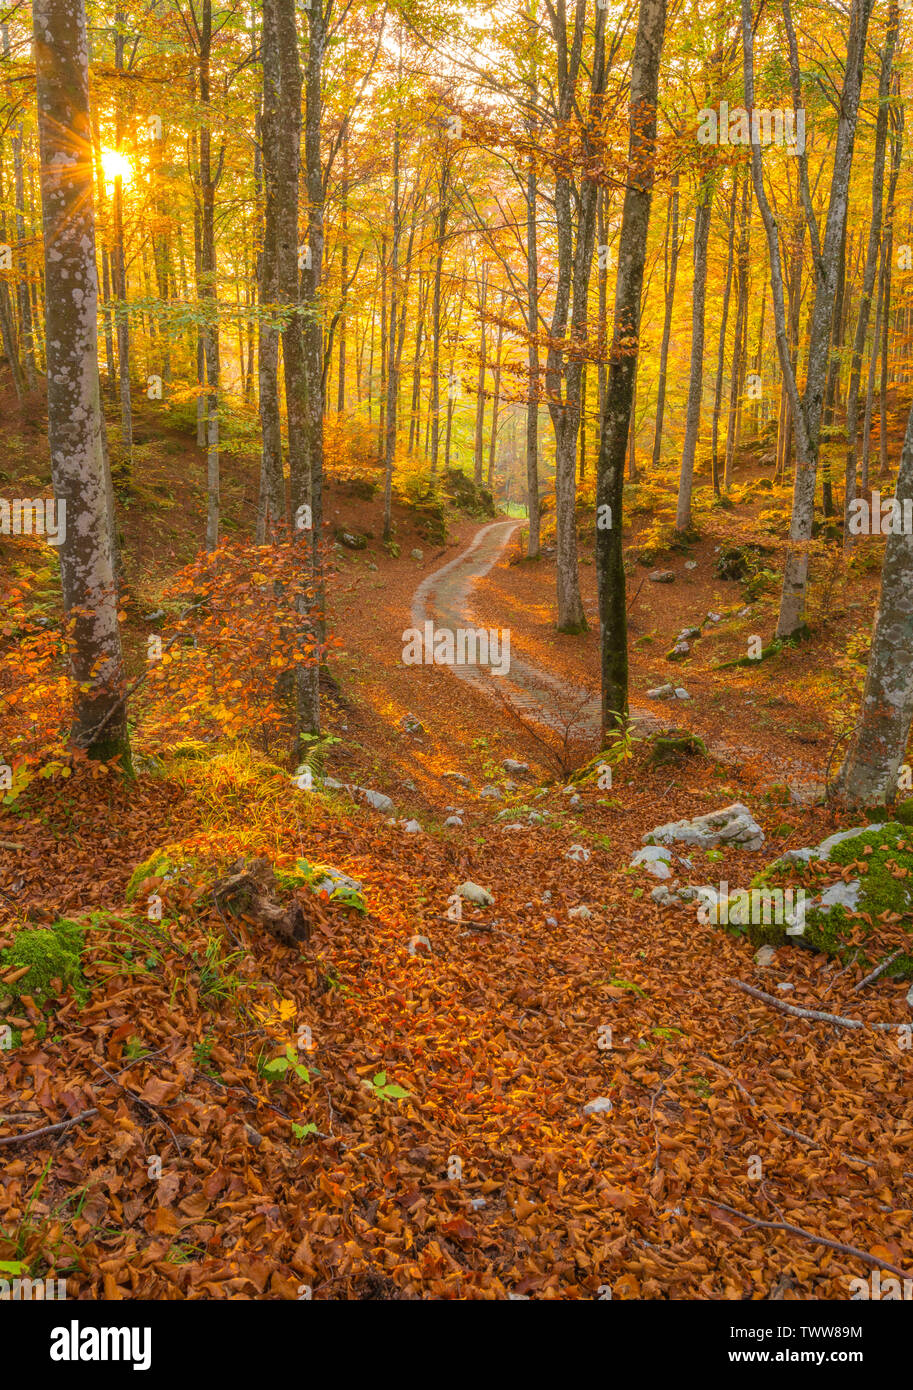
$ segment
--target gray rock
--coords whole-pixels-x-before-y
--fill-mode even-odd
[[[356,792],[370,805],[375,809],[386,814],[392,814],[394,811],[394,804],[390,797],[384,794],[371,789],[355,788]]]
[[[701,627],[689,627],[682,630],[675,641],[679,642],[692,640],[701,636]]]
[[[447,779],[455,782],[460,786],[466,789],[471,789],[472,784],[469,778],[460,772],[451,770],[443,773],[443,777]]]
[[[643,844],[662,844],[683,843],[702,848],[713,848],[721,843],[751,850],[759,849],[764,841],[764,833],[752,816],[748,808],[740,802],[694,819],[674,822],[657,827],[643,836]]]
[[[510,778],[504,780],[503,785],[504,790],[512,793],[520,789],[519,788],[518,784]]]
[[[681,700],[689,700],[692,698],[685,688],[681,687],[676,687],[674,690],[674,698]]]
[[[662,906],[669,906],[678,905],[682,902],[677,893],[671,891],[663,885],[660,885],[651,890],[651,899]]]
[[[457,887],[456,892],[461,896],[471,902],[484,906],[492,905],[495,900],[492,894],[482,887],[470,881],[466,881]]]
[[[776,949],[769,945],[764,945],[759,948],[754,957],[754,961],[759,967],[766,968],[772,964],[776,956]]]
[[[463,826],[463,822],[459,815],[452,815],[447,817],[444,823],[447,827],[461,828]]]
[[[807,863],[814,859],[827,860],[831,849],[842,842],[867,832],[882,829],[885,823],[874,823],[870,825],[856,827],[843,831],[837,832],[828,837],[816,847],[798,849],[787,851],[781,856],[781,863]]]
[[[586,1116],[595,1114],[610,1113],[613,1107],[611,1099],[607,1097],[599,1097],[589,1102],[582,1107],[582,1114]]]
[[[913,1008],[913,986],[912,984],[905,997],[906,1002],[909,1007]]]
[[[331,867],[326,867],[320,880],[313,886],[318,893],[325,892],[332,898],[334,894],[351,893],[357,893],[362,894],[364,891],[362,883]]]
[[[648,581],[656,583],[671,583],[675,581],[675,573],[670,570],[656,570],[648,573]]]
[[[721,615],[715,612],[708,612],[706,616],[707,621],[717,624],[722,621]]]
[[[503,760],[502,765],[503,770],[508,773],[514,775],[519,775],[528,774],[530,770],[528,764],[509,758]]]
[[[544,824],[546,818],[544,814],[538,811],[531,811],[528,815],[528,820],[529,824],[538,825]]]
[[[675,644],[668,655],[668,658],[678,660],[690,655],[690,646],[687,641],[679,640]]]
[[[573,794],[568,802],[571,807],[578,807],[582,802],[582,797],[577,793]]]
[[[413,548],[410,553],[411,558],[417,561],[422,561],[424,557],[423,556],[423,551],[418,548]]]
[[[414,817],[406,822],[403,827],[404,832],[411,834],[420,833],[422,828],[421,825]]]
[[[684,562],[684,567],[689,570],[693,570],[697,568],[699,562],[692,560],[688,560]]]
[[[481,799],[503,799],[503,795],[499,787],[488,785],[482,788],[479,794]]]
[[[592,919],[593,915],[591,909],[587,906],[582,904],[568,910],[568,915],[571,919],[584,921]]]
[[[545,919],[546,924],[553,927],[558,927],[558,922],[556,918],[550,916]]]
[[[660,879],[668,879],[672,877],[671,863],[673,856],[672,850],[665,846],[650,845],[636,852],[631,861],[631,867],[644,867],[647,872]]]
[[[671,699],[675,698],[675,686],[671,683],[666,683],[646,691],[647,698],[656,699]]]
[[[813,909],[822,912],[827,913],[835,906],[844,908],[847,912],[851,913],[855,911],[858,905],[861,894],[861,880],[855,879],[847,883],[842,881],[833,884],[807,906],[806,913]]]
[[[576,862],[585,863],[589,861],[590,857],[590,850],[582,845],[574,844],[566,852],[564,857]]]

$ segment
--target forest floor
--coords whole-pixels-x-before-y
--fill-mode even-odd
[[[329,619],[342,644],[328,701],[329,773],[390,794],[394,818],[339,795],[303,791],[259,753],[232,747],[198,759],[168,754],[131,784],[78,764],[67,780],[36,781],[0,815],[0,949],[27,927],[91,912],[77,984],[18,1001],[19,1040],[0,1074],[0,1260],[67,1278],[70,1297],[594,1298],[610,1286],[614,1298],[847,1299],[851,1279],[911,1263],[913,1092],[909,1053],[891,1032],[790,1017],[742,993],[732,981],[866,1024],[906,1019],[905,983],[885,979],[854,993],[865,970],[790,947],[761,967],[747,942],[650,899],[654,880],[628,863],[654,825],[744,801],[766,832],[762,850],[695,851],[689,879],[742,884],[785,849],[814,844],[853,819],[817,796],[859,692],[878,581],[878,550],[848,566],[832,550],[817,559],[808,640],[750,667],[718,668],[772,635],[778,586],[762,576],[753,588],[715,576],[716,546],[769,541],[774,572],[788,493],[757,486],[773,469],[763,453],[740,460],[732,510],[715,507],[701,477],[695,541],[682,552],[657,549],[657,527],[670,512],[671,472],[646,483],[629,541],[654,555],[629,584],[633,704],[663,726],[702,736],[709,752],[658,766],[646,737],[614,764],[611,792],[583,779],[573,807],[563,785],[599,749],[590,728],[557,705],[552,723],[534,724],[522,702],[434,666],[403,666],[403,641],[441,567],[463,553],[486,522],[453,516],[445,547],[423,542],[407,506],[396,506],[398,558],[372,537],[363,551],[335,548]],[[473,584],[447,586],[432,612],[510,631],[512,662],[593,697],[598,681],[593,550],[582,543],[581,582],[591,631],[573,638],[554,632],[554,562],[522,560],[518,533]],[[124,518],[131,584],[127,646],[134,662],[162,582],[195,551],[205,465],[183,428],[156,428],[140,417],[138,474]],[[254,911],[232,917],[213,890],[235,860],[264,855],[281,875],[276,897],[303,909],[308,940],[292,946],[268,934]],[[48,482],[38,411],[1,428],[5,494]],[[255,499],[256,459],[240,441],[225,487],[227,530],[248,528]],[[301,861],[331,865],[361,884],[364,911],[294,884]],[[328,520],[379,535],[379,503],[351,498],[343,480],[329,486]],[[683,663],[665,659],[678,631],[718,612]],[[495,900],[448,917],[456,886],[471,879]],[[688,689],[690,701],[651,702],[645,691],[670,679]],[[505,786],[504,758],[530,765]],[[160,924],[144,910],[152,892],[164,903]],[[652,568],[673,569],[674,583],[645,580]]]

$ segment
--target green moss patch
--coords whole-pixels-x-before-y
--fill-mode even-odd
[[[61,919],[50,928],[26,929],[18,932],[10,946],[0,953],[0,968],[12,967],[18,970],[28,966],[27,973],[10,985],[0,984],[0,991],[13,997],[31,996],[38,1004],[58,993],[53,981],[59,981],[64,989],[71,985],[80,990],[85,990],[81,964],[85,941],[85,924],[72,919]]]
[[[913,978],[913,831],[896,820],[881,826],[864,829],[826,848],[822,858],[813,852],[807,862],[778,859],[755,877],[751,887],[766,888],[797,878],[805,886],[808,898],[803,935],[787,936],[785,924],[749,924],[744,930],[754,946],[800,944],[842,959],[857,958],[861,964],[876,965],[857,944],[861,929],[863,940],[871,931],[865,917],[875,922],[886,912],[900,917],[899,927],[910,937],[910,954],[904,953],[888,969],[886,975],[897,978]],[[852,867],[849,883],[828,873],[825,866]],[[830,901],[842,897],[848,902]]]
[[[361,884],[333,867],[323,864],[312,864],[300,858],[294,870],[275,869],[276,882],[281,888],[292,889],[303,886],[318,894],[326,893],[331,902],[366,913],[367,906]]]

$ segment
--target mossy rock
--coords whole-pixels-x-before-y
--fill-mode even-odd
[[[363,914],[367,911],[362,885],[352,878],[331,866],[324,864],[310,864],[307,860],[299,859],[294,870],[275,869],[276,882],[281,888],[290,889],[304,886],[316,893],[326,892],[331,902],[354,909]]]
[[[82,992],[85,988],[82,972],[81,961],[85,943],[85,924],[75,919],[60,919],[49,928],[27,929],[18,931],[11,945],[0,953],[0,967],[28,968],[28,972],[11,985],[0,984],[0,992],[9,991],[14,998],[30,995],[38,1004],[57,993],[51,981],[59,980],[65,988],[72,985]]]
[[[657,767],[680,762],[686,758],[708,756],[706,745],[702,739],[696,735],[687,734],[680,736],[659,735],[650,739],[650,762]]]
[[[901,955],[885,973],[893,978],[913,978],[913,835],[905,825],[895,820],[882,825],[863,828],[834,843],[823,842],[824,855],[813,854],[804,862],[785,858],[775,861],[753,879],[752,888],[769,888],[780,880],[819,877],[814,865],[821,862],[842,867],[858,862],[863,866],[848,884],[831,874],[829,883],[819,883],[805,890],[812,900],[805,913],[805,931],[800,935],[787,935],[785,924],[751,924],[741,929],[755,946],[798,944],[846,961],[856,959],[862,965],[876,965],[878,959],[869,959],[864,943],[871,930],[860,913],[876,921],[885,911],[900,916],[902,929],[910,936],[910,954]],[[897,876],[897,870],[906,870],[906,876]]]

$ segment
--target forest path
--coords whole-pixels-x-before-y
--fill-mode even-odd
[[[500,702],[506,702],[523,718],[543,723],[562,734],[572,732],[575,738],[599,736],[601,707],[598,693],[556,676],[553,672],[520,659],[511,652],[508,674],[496,677],[478,665],[455,662],[450,668],[455,676]],[[475,629],[476,623],[470,612],[472,587],[499,562],[520,522],[507,519],[482,526],[466,549],[419,584],[412,599],[411,620],[414,627],[421,629],[427,621],[433,622],[436,630]],[[632,709],[631,716],[643,732],[660,727],[660,722],[649,711]],[[501,641],[512,631],[500,629]]]
[[[549,727],[564,742],[581,743],[599,739],[601,723],[601,706],[599,690],[560,676],[547,666],[520,658],[511,650],[508,674],[498,677],[478,665],[454,662],[450,668],[456,677],[503,706],[524,723]],[[506,519],[481,526],[466,549],[422,581],[416,589],[411,602],[411,624],[420,630],[430,620],[437,630],[475,629],[479,624],[472,611],[474,586],[501,562],[511,538],[523,523]],[[760,781],[762,785],[776,786],[787,780],[799,801],[816,800],[823,790],[820,772],[803,760],[781,758]],[[745,741],[741,719],[736,721],[739,739],[732,743],[728,737],[736,731],[720,728],[717,737],[702,735],[709,752],[718,762],[736,767],[765,750],[754,740]],[[630,707],[633,732],[641,737],[675,727],[681,728],[677,717],[684,715],[688,705],[675,701],[665,719],[648,709]],[[518,638],[523,629],[523,616],[510,614]],[[502,628],[499,635],[503,638],[512,628]]]

